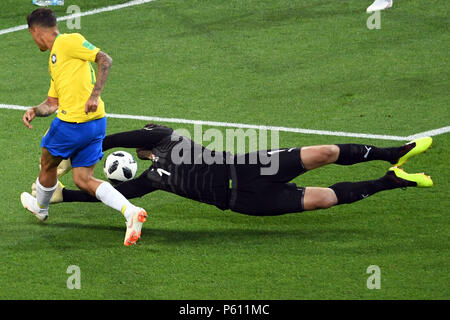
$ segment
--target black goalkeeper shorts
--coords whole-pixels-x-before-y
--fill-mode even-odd
[[[230,194],[229,208],[233,211],[245,214],[262,216],[279,215],[290,213],[302,212],[305,188],[289,182],[306,171],[300,157],[300,148],[285,149],[259,151],[242,155],[236,155],[234,158],[234,164],[230,166],[230,174],[232,182],[232,188]]]

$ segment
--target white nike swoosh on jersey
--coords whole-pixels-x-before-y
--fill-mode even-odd
[[[266,152],[270,155],[271,155],[285,151],[287,150],[285,149],[281,149],[283,150],[278,150],[270,151]]]

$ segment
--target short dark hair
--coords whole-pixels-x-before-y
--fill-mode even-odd
[[[36,25],[44,27],[55,27],[57,24],[57,20],[55,14],[51,9],[45,8],[38,8],[28,15],[27,18],[28,27],[30,28]]]

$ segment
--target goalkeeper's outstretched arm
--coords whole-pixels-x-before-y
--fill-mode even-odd
[[[106,136],[103,141],[103,151],[118,147],[127,148],[133,148],[150,150],[153,148],[165,138],[169,137],[173,133],[173,129],[167,127],[161,126],[156,126],[150,130],[145,128],[137,130],[122,132]]]

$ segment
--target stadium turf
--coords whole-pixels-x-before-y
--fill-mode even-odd
[[[218,209],[159,191],[133,202],[148,209],[150,216],[136,247],[123,247],[125,224],[121,214],[101,204],[59,204],[52,206],[49,221],[40,223],[20,205],[19,194],[29,190],[38,173],[39,142],[53,117],[35,119],[33,131],[21,124],[22,111],[0,109],[1,134],[0,181],[0,299],[444,299],[449,299],[449,172],[448,167],[450,139],[448,134],[435,136],[432,148],[426,153],[410,160],[404,167],[407,172],[425,172],[433,177],[435,188],[385,191],[363,201],[326,210],[274,217],[252,217]],[[60,23],[61,32],[80,32],[90,41],[112,56],[114,64],[103,95],[108,113],[113,113],[266,125],[386,135],[406,136],[449,125],[449,67],[448,5],[445,0],[415,1],[397,1],[391,10],[381,13],[381,30],[367,30],[365,9],[372,1],[350,0],[345,1],[325,0],[291,1],[285,0],[177,1],[159,0],[151,3],[81,18],[81,30],[68,30],[64,22]],[[49,86],[48,53],[40,53],[27,30],[0,35],[2,76],[0,80],[0,104],[36,105],[45,98]],[[354,181],[378,178],[390,167],[386,162],[372,162],[349,167],[333,165],[294,179],[300,185],[326,187],[340,181]],[[280,132],[280,147],[337,143],[364,143],[390,147],[403,142]],[[2,0],[0,29],[24,24],[26,15],[34,9],[30,1]],[[138,120],[109,119],[107,134],[141,127],[146,123]],[[58,16],[63,16],[68,5],[77,3],[83,11],[125,1],[66,1],[66,7],[57,8]],[[66,285],[69,265],[78,265],[81,271],[81,290],[69,290]],[[366,269],[372,265],[380,266],[381,289],[368,290]],[[69,174],[60,179],[67,187],[75,188]],[[194,129],[191,125],[165,123],[175,128]],[[149,164],[139,160],[138,174]],[[95,173],[103,178],[100,164]]]

